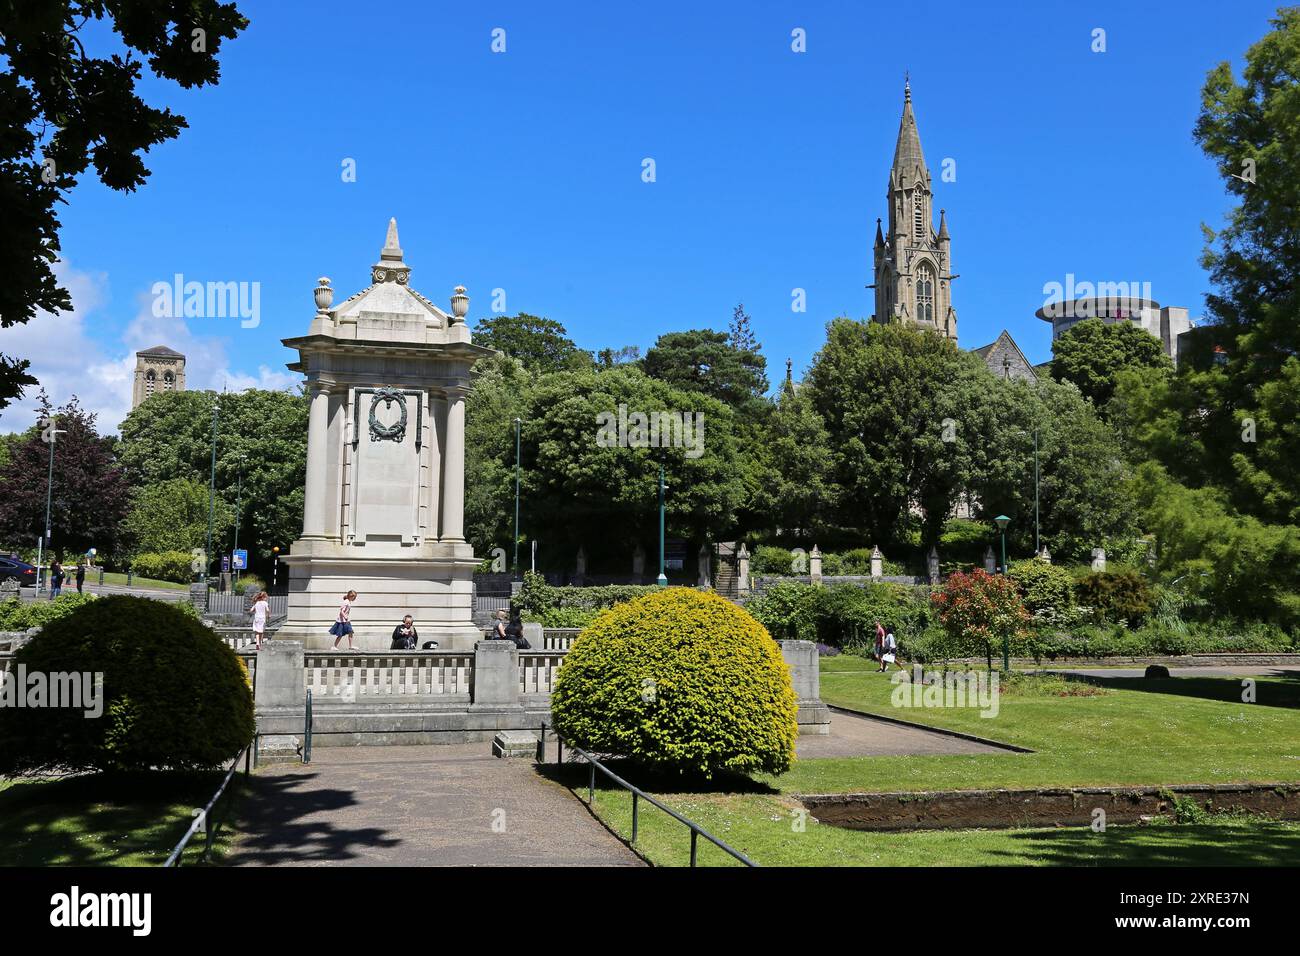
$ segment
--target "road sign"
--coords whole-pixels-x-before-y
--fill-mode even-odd
[[[242,571],[247,569],[247,551],[243,549],[233,551],[233,557],[232,566],[234,570]]]

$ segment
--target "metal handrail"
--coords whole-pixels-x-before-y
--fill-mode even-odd
[[[581,755],[588,763],[590,771],[587,802],[589,809],[594,803],[595,773],[598,768],[605,776],[632,794],[632,830],[629,844],[637,841],[639,817],[638,810],[638,800],[643,799],[689,828],[691,833],[690,864],[692,868],[697,867],[697,842],[700,835],[748,867],[757,868],[758,864],[713,835],[692,821],[614,773],[593,756],[579,747],[569,744],[569,749]],[[545,763],[546,732],[549,728],[555,736],[557,744],[557,764],[563,764],[564,740],[543,721],[539,743],[539,762]]]
[[[251,761],[257,738],[255,734],[254,737],[236,757],[222,782],[213,796],[202,810],[194,810],[194,820],[162,866],[165,868],[179,866],[180,856],[195,833],[202,827],[205,834],[205,844],[203,854],[203,862],[209,861],[216,826],[208,819],[213,808],[225,791],[236,771],[241,757],[244,761],[244,773],[247,778],[251,771]]]

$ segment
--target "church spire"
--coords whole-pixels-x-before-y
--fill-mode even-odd
[[[916,179],[922,179],[928,186],[929,174],[925,162],[915,117],[913,110],[909,79],[905,83],[905,99],[890,177],[890,188],[904,188]]]

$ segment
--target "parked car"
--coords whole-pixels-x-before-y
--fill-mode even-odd
[[[35,587],[37,580],[37,569],[33,566],[24,562],[11,558],[0,557],[0,582],[11,578],[16,579],[21,587]]]

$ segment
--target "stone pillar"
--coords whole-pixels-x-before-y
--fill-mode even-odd
[[[1051,564],[1051,555],[1045,544],[1042,548],[1038,556],[1041,560],[1048,564]]]
[[[207,611],[208,595],[208,585],[206,580],[202,580],[189,585],[189,594],[190,604],[201,613]]]
[[[519,675],[518,650],[512,641],[496,640],[486,640],[475,643],[475,667],[473,683],[473,705],[497,708],[519,706]]]
[[[940,583],[940,562],[938,553],[936,548],[933,544],[927,558],[927,566],[929,583],[933,585]]]
[[[744,544],[742,543],[737,556],[738,562],[738,589],[740,594],[748,594],[750,591],[750,554]]]
[[[822,576],[822,556],[818,547],[815,543],[812,551],[809,556],[809,567],[811,583],[816,584],[820,584]]]
[[[634,552],[632,560],[632,572],[633,576],[639,579],[643,578],[646,558],[646,554],[642,545],[638,543]]]
[[[873,546],[872,553],[870,559],[870,575],[873,580],[880,580],[883,576],[883,554],[878,546]]]
[[[793,689],[799,701],[797,718],[800,734],[828,734],[830,726],[830,709],[820,700],[819,671],[819,657],[816,645],[808,641],[783,640],[779,642],[783,658],[790,670]]]
[[[1107,559],[1105,548],[1093,548],[1091,553],[1092,557],[1091,570],[1094,572],[1105,572]]]
[[[587,560],[584,547],[580,546],[577,553],[575,561],[575,565],[574,584],[580,586],[584,585],[585,579]]]
[[[304,644],[298,641],[275,640],[265,644],[256,657],[255,704],[257,731],[260,737],[258,748],[258,763],[291,761],[298,758],[300,738],[304,731],[305,705],[305,681]]]
[[[325,511],[327,492],[326,483],[335,473],[328,461],[329,392],[327,387],[318,382],[313,382],[309,414],[306,474],[304,493],[304,515],[303,538],[321,538],[325,537],[326,519]]]
[[[442,526],[440,540],[452,542],[463,542],[464,496],[465,419],[465,400],[468,389],[458,386],[446,388],[447,403],[446,453],[443,457],[444,469],[442,492]]]
[[[991,544],[986,549],[983,559],[984,569],[989,574],[994,574],[996,571],[996,557]]]

